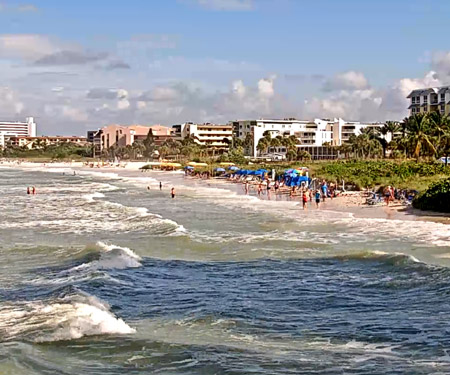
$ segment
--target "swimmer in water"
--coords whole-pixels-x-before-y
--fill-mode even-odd
[[[175,198],[175,189],[173,186],[171,189],[171,195],[172,199]]]

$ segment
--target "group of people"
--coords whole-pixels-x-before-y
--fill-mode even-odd
[[[173,186],[171,189],[171,198],[174,199],[176,194],[175,189]],[[161,181],[159,183],[159,190],[162,191],[163,185]],[[147,186],[147,190],[151,190],[150,186]]]
[[[27,189],[27,194],[30,195],[34,195],[36,194],[36,190],[35,186],[28,186]]]
[[[307,201],[312,203],[314,200],[318,209],[321,202],[325,202],[326,198],[332,198],[336,196],[336,188],[335,184],[331,183],[328,185],[324,179],[317,189],[312,189],[306,186],[304,182],[298,187],[294,186],[290,189],[289,194],[290,198],[292,198],[296,195],[300,195],[303,205],[303,209],[307,210]],[[281,186],[279,181],[277,179],[273,182],[269,179],[267,179],[265,184],[261,180],[256,186],[257,195],[259,196],[267,194],[269,200],[272,189],[276,195],[279,191]],[[250,189],[250,185],[248,181],[244,181],[243,187],[245,194],[249,194]]]

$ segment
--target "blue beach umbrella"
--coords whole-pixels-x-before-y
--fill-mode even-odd
[[[191,166],[186,166],[185,169],[192,170],[195,168]]]
[[[215,171],[218,172],[225,172],[225,169],[223,168],[216,168]]]
[[[227,169],[234,171],[240,170],[239,169],[239,168],[235,166],[231,166]]]

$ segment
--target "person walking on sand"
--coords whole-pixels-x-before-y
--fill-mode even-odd
[[[27,188],[27,194],[30,195],[31,194],[31,190],[29,186]]]
[[[319,209],[320,202],[321,198],[321,194],[319,190],[316,190],[315,195],[316,208]]]
[[[173,186],[171,189],[171,196],[173,200],[175,197],[175,189]]]
[[[159,184],[160,192],[162,189],[162,183],[160,180]]]
[[[32,187],[31,191],[34,196],[36,194],[36,190],[35,186],[32,186]]]
[[[304,190],[302,195],[303,209],[303,210],[307,210],[307,203],[308,199],[306,190]]]

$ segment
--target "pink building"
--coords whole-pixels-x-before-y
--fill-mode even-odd
[[[109,125],[101,128],[101,149],[107,149],[114,146],[124,146],[131,145],[138,140],[145,140],[147,137],[150,130],[152,132],[156,146],[162,143],[167,139],[169,139],[172,135],[173,129],[159,125],[150,126],[134,125],[127,126],[119,125]]]

